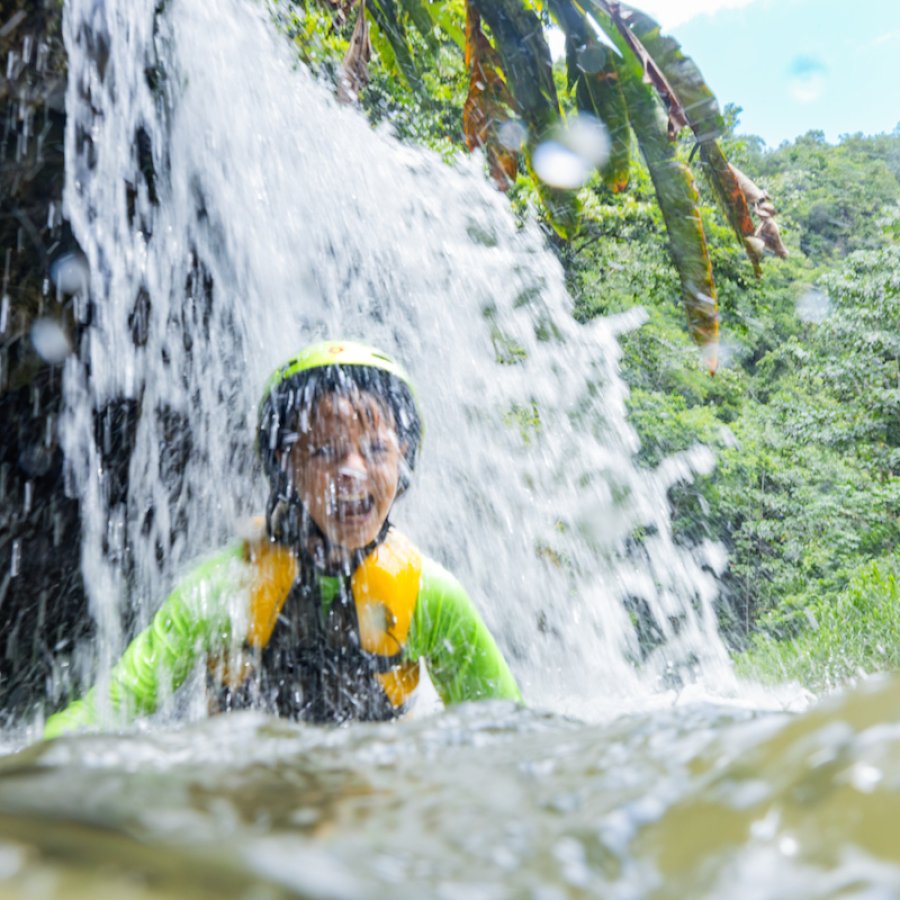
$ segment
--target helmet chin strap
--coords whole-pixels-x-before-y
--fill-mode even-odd
[[[385,520],[374,539],[366,546],[349,551],[338,544],[332,543],[308,513],[297,493],[288,486],[275,484],[267,502],[266,517],[266,526],[269,539],[288,547],[294,551],[304,568],[318,570],[321,574],[350,576],[367,556],[371,554],[384,540],[391,527],[389,519]]]

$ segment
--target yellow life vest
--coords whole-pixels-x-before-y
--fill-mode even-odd
[[[391,529],[386,538],[362,561],[351,577],[351,590],[356,609],[361,649],[370,654],[390,659],[399,656],[404,650],[418,597],[422,567],[421,556],[413,544],[395,529]],[[249,620],[246,641],[250,647],[261,650],[269,643],[280,613],[299,574],[298,560],[290,550],[282,545],[263,539],[245,543],[245,556],[254,568],[250,593]],[[402,661],[385,672],[374,675],[394,707],[401,707],[418,685],[419,673],[418,662]]]

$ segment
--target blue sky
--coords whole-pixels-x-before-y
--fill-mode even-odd
[[[633,0],[632,4],[659,21],[664,31],[674,36],[700,68],[722,105],[731,101],[742,107],[739,131],[760,135],[771,148],[813,129],[821,130],[832,143],[843,134],[892,132],[900,122],[900,0],[644,0]],[[563,55],[563,39],[561,31],[551,43],[555,56]]]
[[[772,147],[812,129],[821,129],[832,143],[842,134],[891,132],[900,122],[900,0],[657,0],[637,0],[633,4],[658,19],[692,57],[722,104],[732,101],[743,107],[739,131],[760,135]]]

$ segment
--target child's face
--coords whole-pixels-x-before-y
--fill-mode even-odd
[[[305,431],[301,428],[298,440],[290,450],[289,463],[297,493],[312,518],[331,543],[352,550],[364,547],[375,539],[387,517],[397,492],[402,454],[393,420],[370,393],[362,392],[349,396],[334,393],[317,401]]]

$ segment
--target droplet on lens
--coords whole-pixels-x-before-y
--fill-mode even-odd
[[[79,251],[73,251],[62,254],[50,263],[50,276],[57,290],[64,295],[69,295],[85,291],[88,285],[89,269],[85,256]]]
[[[34,321],[31,328],[31,341],[36,351],[44,361],[52,365],[61,363],[71,352],[71,346],[68,338],[58,322],[48,318],[42,318]]]
[[[535,149],[532,162],[536,173],[540,179],[549,185],[564,189],[577,189],[585,183],[595,169],[604,165],[609,155],[609,140],[606,128],[600,120],[585,114],[578,114],[552,130],[545,141],[541,142]]]

